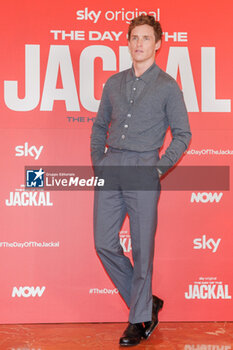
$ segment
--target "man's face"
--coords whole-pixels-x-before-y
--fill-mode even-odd
[[[161,41],[155,42],[155,37],[153,27],[150,26],[146,24],[142,25],[140,25],[135,27],[131,32],[130,40],[128,42],[128,46],[132,59],[134,63],[153,63],[155,55],[155,51],[160,47],[161,43]]]

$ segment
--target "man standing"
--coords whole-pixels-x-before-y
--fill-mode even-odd
[[[132,68],[111,76],[105,84],[96,120],[93,126],[91,138],[91,152],[93,165],[109,167],[116,165],[120,168],[133,166],[154,167],[152,172],[146,172],[155,186],[152,191],[136,189],[130,190],[122,184],[122,175],[118,172],[115,176],[117,186],[114,190],[104,191],[95,191],[94,216],[94,234],[96,250],[106,270],[119,292],[130,309],[128,326],[120,339],[120,346],[129,346],[139,344],[142,338],[147,339],[158,324],[158,312],[162,309],[163,301],[157,297],[152,295],[152,278],[154,247],[154,242],[157,220],[157,207],[160,191],[160,177],[179,160],[189,143],[191,136],[187,113],[182,93],[175,80],[157,66],[155,62],[155,53],[161,46],[162,30],[160,24],[153,16],[141,15],[131,21],[128,31],[128,45],[132,60]],[[126,214],[129,215],[132,246],[133,267],[128,258],[124,255],[119,238],[119,233]],[[163,144],[166,131],[170,125],[172,136],[172,141],[163,156],[159,160],[159,150]],[[130,181],[134,179],[134,174],[129,172]],[[106,143],[109,149],[105,153]]]

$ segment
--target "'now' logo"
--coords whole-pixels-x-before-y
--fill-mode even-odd
[[[211,193],[202,192],[204,193],[198,192],[200,193],[192,193],[191,198],[191,203],[195,203],[193,202],[200,203],[198,202],[205,203],[209,203],[207,202],[213,203],[215,201],[217,204],[220,201],[223,195],[223,193]]]
[[[45,290],[45,286],[41,287],[30,287],[26,286],[24,287],[20,286],[22,287],[13,287],[12,293],[12,297],[26,297],[24,298],[33,297],[37,297],[35,296],[41,297],[43,294]]]

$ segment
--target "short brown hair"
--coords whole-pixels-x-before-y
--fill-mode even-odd
[[[155,16],[147,15],[141,15],[131,20],[128,30],[128,42],[130,39],[131,33],[133,29],[137,26],[146,24],[152,27],[153,27],[154,31],[155,39],[156,42],[162,39],[162,29],[160,23],[161,22],[156,21],[154,17]]]

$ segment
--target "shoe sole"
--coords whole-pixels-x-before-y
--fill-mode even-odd
[[[141,343],[139,341],[138,343],[132,344],[127,344],[121,343],[123,344],[119,343],[119,345],[122,347],[130,347],[135,346]]]

